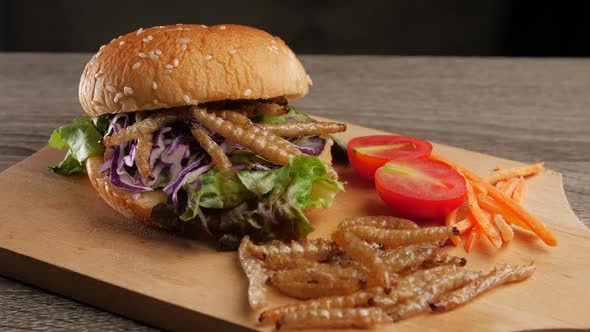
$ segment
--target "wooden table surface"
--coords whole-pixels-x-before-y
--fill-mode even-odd
[[[306,98],[292,102],[305,112],[433,141],[524,162],[545,161],[547,167],[560,171],[564,177],[565,191],[574,211],[586,225],[590,226],[590,129],[590,60],[571,59],[452,58],[341,56],[300,56],[314,82],[311,92]],[[0,170],[5,169],[30,155],[45,145],[52,130],[83,114],[77,98],[78,80],[83,67],[90,58],[89,54],[0,54]],[[76,330],[142,331],[154,328],[0,277],[0,330]]]

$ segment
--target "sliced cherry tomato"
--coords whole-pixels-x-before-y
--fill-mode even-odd
[[[376,170],[390,160],[403,160],[423,158],[429,156],[432,150],[432,146],[429,142],[411,137],[392,135],[376,135],[372,136],[363,136],[352,139],[348,144],[348,155],[351,165],[364,179],[373,180]]]
[[[422,159],[415,160],[392,160],[376,171],[375,178],[375,183],[379,194],[386,203],[404,217],[412,219],[435,219],[444,217],[465,202],[467,189],[465,180],[462,176],[445,164],[437,161]]]

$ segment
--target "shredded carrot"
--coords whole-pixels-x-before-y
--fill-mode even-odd
[[[522,204],[523,196],[524,192],[526,188],[526,182],[523,176],[520,176],[518,184],[513,192],[512,197],[514,200],[520,204]]]
[[[504,242],[510,242],[514,237],[514,232],[513,230],[508,224],[505,220],[502,215],[498,214],[496,214],[493,219],[496,225],[500,231],[500,233]]]
[[[506,169],[502,169],[494,172],[483,179],[486,183],[494,183],[500,180],[505,180],[514,177],[523,176],[527,176],[535,174],[542,170],[545,164],[541,162],[541,163]]]
[[[504,186],[505,186],[506,182],[505,180],[501,180],[497,182],[496,181],[495,187],[499,190],[503,190]]]
[[[513,224],[525,229],[530,230],[527,224],[526,224],[513,214],[508,211],[504,209],[493,200],[482,194],[477,195],[478,203],[481,208],[489,211],[495,214],[501,214],[509,224]]]
[[[506,196],[507,197],[512,197],[513,193],[515,190],[519,182],[519,179],[515,177],[513,177],[506,181],[505,185],[500,189],[499,190],[503,192]]]
[[[468,216],[468,217],[458,222],[456,222],[454,226],[459,229],[460,234],[463,234],[474,226],[474,222],[472,217],[470,216]]]
[[[476,196],[470,183],[470,181],[467,181],[467,196],[470,210],[474,219],[476,223],[482,231],[482,232],[495,247],[500,248],[502,245],[502,240],[500,236],[490,221],[490,220],[481,209],[478,204]]]
[[[479,237],[479,234],[477,228],[474,228],[470,233],[466,241],[465,246],[465,250],[469,253],[472,249]]]
[[[487,195],[487,191],[488,191],[482,184],[474,182],[470,182],[471,186],[477,191],[482,194]]]
[[[488,182],[478,175],[465,168],[461,167],[456,164],[449,161],[442,157],[432,154],[431,154],[430,158],[445,163],[454,169],[459,170],[466,176],[468,180],[481,183],[488,189],[488,195],[495,200],[502,209],[510,212],[521,220],[548,245],[553,246],[557,246],[557,240],[552,233],[548,230],[544,224],[528,212],[512,199],[508,198],[500,191]]]

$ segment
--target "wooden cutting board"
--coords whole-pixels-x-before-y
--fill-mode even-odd
[[[0,219],[0,274],[26,282],[101,308],[163,328],[177,330],[232,330],[257,329],[256,316],[247,305],[246,292],[247,282],[240,269],[235,253],[217,252],[205,244],[162,231],[145,227],[118,215],[100,199],[84,175],[66,177],[53,174],[46,167],[62,159],[63,153],[44,148],[29,158],[0,174],[0,199],[3,209]],[[551,248],[526,232],[517,232],[516,240],[497,251],[483,242],[468,257],[468,268],[489,270],[494,264],[535,262],[537,270],[531,280],[494,290],[470,304],[449,313],[423,315],[397,323],[381,325],[378,331],[443,330],[513,330],[543,328],[590,327],[590,232],[572,212],[564,195],[561,174],[546,169],[541,174],[530,179],[524,203],[525,207],[547,224],[559,241],[559,247]],[[350,166],[337,166],[342,179],[348,182],[345,192],[338,195],[331,209],[310,211],[310,218],[317,230],[312,236],[328,236],[340,219],[357,215],[392,214],[374,191],[371,184],[358,178]],[[435,152],[485,175],[498,164],[509,167],[520,163],[442,145],[435,145]],[[345,143],[351,137],[380,133],[376,130],[350,125],[347,132],[337,137]],[[452,254],[465,255],[463,248],[450,248]]]

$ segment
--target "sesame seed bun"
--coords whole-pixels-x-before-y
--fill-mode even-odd
[[[306,95],[311,81],[302,65],[288,46],[279,38],[257,29],[243,26],[226,24],[208,27],[200,25],[175,25],[140,29],[115,39],[100,49],[87,64],[82,74],[79,87],[79,100],[84,109],[91,117],[107,113],[132,112],[191,105],[228,99],[266,99],[283,96],[290,100]]]
[[[100,165],[104,162],[103,156],[90,157],[86,161],[86,166],[87,174],[93,187],[98,191],[99,195],[108,205],[121,214],[127,217],[135,220],[147,225],[163,228],[167,228],[166,226],[159,223],[151,218],[152,209],[158,204],[166,202],[168,196],[161,190],[156,190],[148,192],[140,192],[133,194],[132,192],[113,186],[110,182],[108,173],[101,173],[99,170]],[[323,150],[318,157],[324,164],[331,165],[332,161],[331,148],[334,143],[332,139],[328,137]]]

